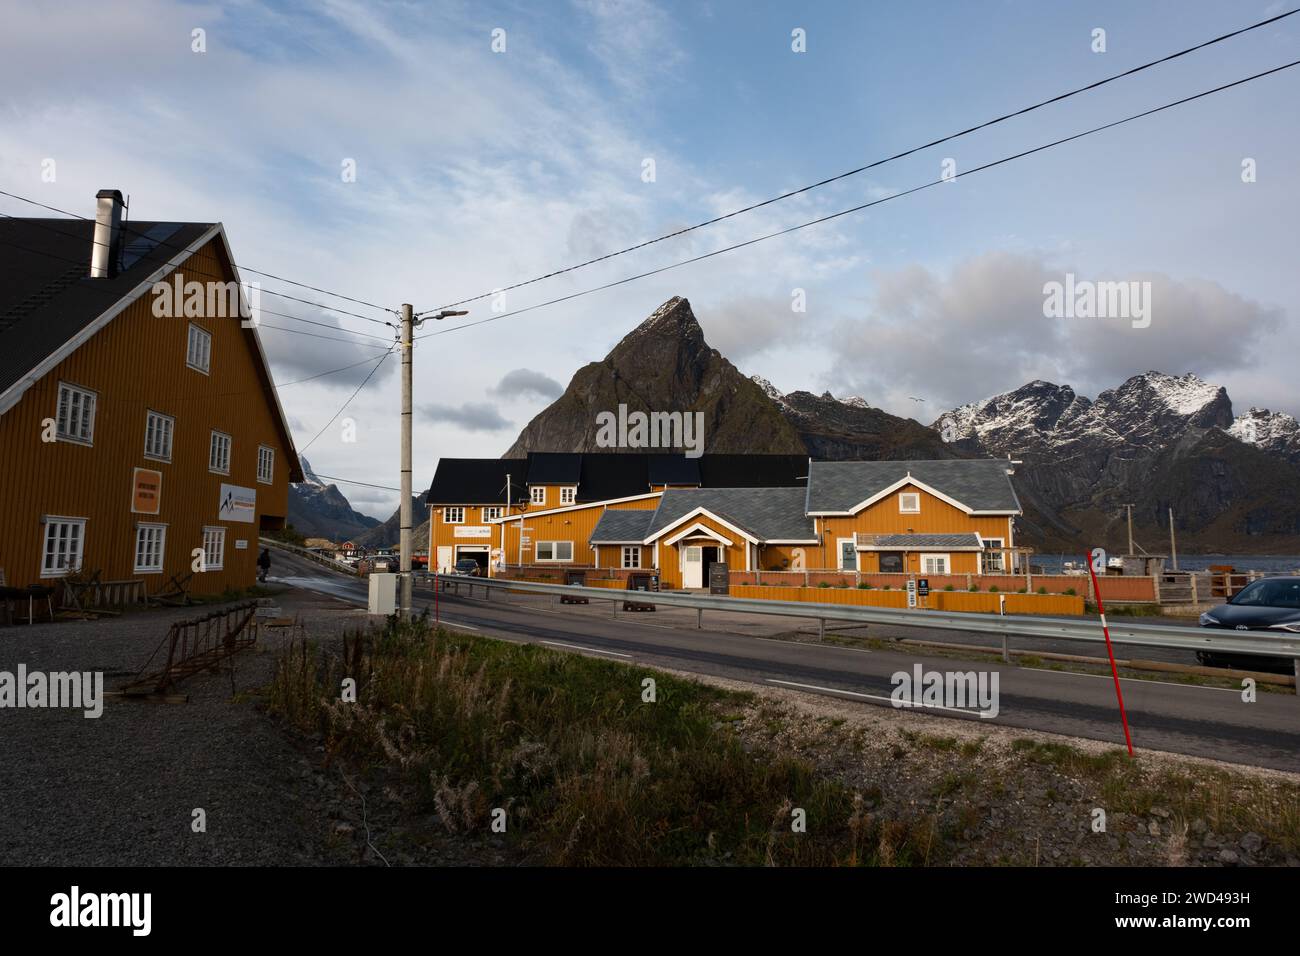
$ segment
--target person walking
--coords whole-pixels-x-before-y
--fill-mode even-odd
[[[263,548],[257,562],[259,570],[258,580],[264,583],[267,579],[271,563],[269,552],[269,548]]]

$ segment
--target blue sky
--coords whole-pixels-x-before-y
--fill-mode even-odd
[[[130,194],[134,219],[222,220],[241,263],[377,303],[427,308],[518,281],[820,179],[1283,11],[1284,3],[1172,2],[655,3],[651,2],[198,4],[164,2],[25,4],[8,0],[0,53],[0,188],[89,215],[95,190],[112,186]],[[1151,367],[1227,385],[1239,414],[1252,404],[1298,413],[1293,353],[1297,321],[1297,69],[1109,132],[763,244],[551,308],[430,339],[417,350],[417,484],[429,480],[438,456],[497,455],[581,364],[595,360],[670,295],[689,297],[710,341],[747,373],[763,374],[780,387],[848,394],[928,423],[949,407],[1047,377],[1091,396]],[[1300,57],[1300,16],[1099,90],[768,208],[506,296],[509,310],[568,294],[930,181],[950,156],[959,171]],[[391,359],[344,414],[356,423],[355,443],[333,425],[306,452],[318,472],[395,485],[397,375]],[[1071,271],[1083,280],[1146,279],[1153,285],[1152,324],[1043,318],[1042,285]],[[264,339],[282,382],[358,361],[373,350],[265,329]],[[281,392],[300,446],[311,440],[359,382],[363,369]],[[365,332],[379,329],[356,318],[294,306],[283,310]],[[382,514],[396,499],[385,491],[345,488],[361,508]],[[1257,182],[1240,181],[1243,158],[1257,161]],[[807,313],[791,312],[792,290],[806,290]],[[791,51],[792,29],[806,30],[807,52]],[[206,30],[206,53],[191,50],[193,29]],[[1106,30],[1106,53],[1091,50],[1093,29]],[[505,29],[506,52],[492,52],[492,30]],[[343,160],[356,160],[356,182],[341,181]],[[655,182],[641,180],[644,159],[655,159]],[[58,164],[54,183],[40,178],[47,158]],[[0,212],[34,214],[7,198]]]

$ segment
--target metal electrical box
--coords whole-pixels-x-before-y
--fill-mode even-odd
[[[373,573],[368,576],[369,586],[369,613],[376,615],[391,615],[396,613],[398,573]]]

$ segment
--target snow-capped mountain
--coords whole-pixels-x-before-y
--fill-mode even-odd
[[[1284,457],[1300,464],[1300,422],[1290,414],[1251,407],[1247,413],[1236,418],[1227,432],[1236,439],[1270,453]]]
[[[380,523],[376,518],[357,512],[335,484],[326,482],[316,474],[305,457],[299,456],[305,481],[289,485],[288,521],[297,531],[308,537],[324,537],[336,542],[355,537]]]
[[[1190,374],[1176,375],[1152,371],[1135,376],[1090,400],[1067,386],[1037,380],[1013,391],[959,407],[941,415],[932,426],[957,453],[1008,456],[1023,462],[1017,473],[1017,488],[1025,504],[1032,537],[1077,541],[1081,531],[1096,538],[1116,531],[1126,504],[1134,504],[1134,519],[1149,541],[1167,540],[1167,531],[1158,531],[1173,507],[1181,536],[1209,548],[1251,548],[1258,536],[1300,536],[1300,425],[1289,415],[1256,409],[1235,419],[1227,390]]]
[[[1190,373],[1177,377],[1153,371],[1132,377],[1117,388],[1102,392],[1095,401],[1077,395],[1072,388],[1038,380],[1010,392],[958,407],[940,416],[932,426],[949,442],[969,442],[988,452],[1018,456],[1035,452],[1058,451],[1077,444],[1098,448],[1162,448],[1181,438],[1189,429],[1228,428],[1233,424],[1231,404],[1225,388],[1207,383]]]

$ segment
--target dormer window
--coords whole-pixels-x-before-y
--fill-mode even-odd
[[[545,486],[532,486],[530,489],[530,503],[537,505],[544,505],[546,502],[546,490]]]
[[[573,505],[576,501],[576,486],[560,488],[560,503],[563,505]]]
[[[920,512],[920,497],[919,493],[913,492],[903,492],[898,495],[900,513],[907,514],[916,514]]]

